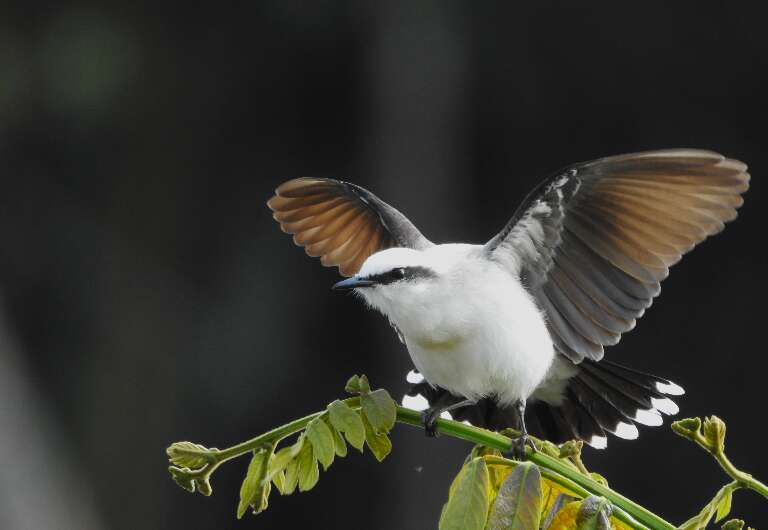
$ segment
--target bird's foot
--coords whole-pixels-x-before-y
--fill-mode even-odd
[[[534,452],[537,450],[535,445],[531,438],[526,433],[522,433],[519,437],[513,439],[508,450],[503,452],[503,457],[510,458],[519,461],[524,461],[526,458],[526,446],[529,446]]]
[[[437,423],[437,419],[439,418],[441,411],[438,409],[427,409],[421,412],[421,421],[425,431],[427,437],[433,438],[438,436]]]

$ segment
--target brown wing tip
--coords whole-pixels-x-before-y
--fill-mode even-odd
[[[277,195],[273,195],[266,203],[267,206],[271,211],[276,212],[277,208],[275,204],[279,198],[279,196]]]
[[[298,198],[324,191],[337,186],[338,182],[330,179],[307,177],[301,177],[286,181],[278,186],[275,191],[276,195],[289,198]]]

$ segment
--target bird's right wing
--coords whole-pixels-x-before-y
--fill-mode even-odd
[[[313,178],[297,178],[281,184],[267,204],[284,232],[293,234],[294,243],[304,247],[308,255],[320,258],[324,266],[338,266],[341,274],[345,276],[353,276],[371,254],[391,247],[426,248],[433,245],[404,215],[364,188],[351,183],[331,179]]]
[[[749,175],[744,164],[709,151],[686,149],[671,149],[608,157],[566,168],[540,184],[526,199],[503,230],[484,246],[488,258],[499,262],[522,281],[546,315],[549,330],[558,351],[577,363],[585,358],[601,360],[604,346],[617,343],[622,333],[631,329],[660,290],[660,282],[668,275],[668,269],[699,242],[723,229],[724,223],[736,218],[736,210],[743,202],[740,195],[748,189]]]

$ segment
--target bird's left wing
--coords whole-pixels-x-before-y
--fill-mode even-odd
[[[315,178],[297,178],[281,184],[267,204],[284,232],[294,235],[294,243],[304,247],[308,255],[320,258],[324,266],[338,266],[341,274],[345,276],[354,275],[370,255],[390,247],[404,247],[422,249],[433,245],[404,215],[366,189],[351,183],[331,179]]]
[[[577,363],[586,358],[597,360],[602,359],[604,346],[617,343],[622,333],[631,329],[660,290],[660,283],[668,274],[668,269],[699,242],[723,229],[724,223],[734,219],[749,184],[749,175],[744,164],[709,151],[685,149],[672,149],[615,156],[575,165],[558,172],[531,192],[502,231],[485,245],[488,258],[499,262],[521,279],[546,314],[548,326],[558,351]]]

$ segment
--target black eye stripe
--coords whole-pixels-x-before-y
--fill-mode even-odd
[[[436,276],[436,274],[429,268],[418,266],[411,267],[399,267],[379,274],[367,276],[365,279],[373,281],[381,286],[401,280],[410,280],[422,278],[427,278]]]

